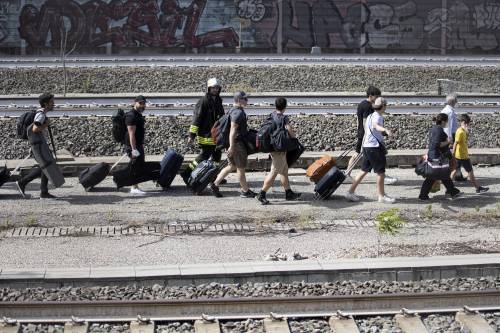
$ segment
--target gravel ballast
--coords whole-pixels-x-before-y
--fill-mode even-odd
[[[0,290],[0,300],[4,302],[11,301],[11,302],[76,301],[142,300],[219,298],[246,297],[280,297],[313,296],[358,295],[404,293],[421,293],[489,290],[500,288],[500,279],[492,277],[483,278],[459,278],[436,280],[408,281],[370,281],[362,282],[351,280],[342,280],[324,283],[314,283],[296,282],[288,284],[278,282],[266,283],[220,284],[215,282],[194,286],[165,286],[157,284],[150,286],[127,285],[123,286],[65,287],[58,289],[30,288],[22,289],[4,288]]]
[[[111,118],[92,118],[52,118],[53,131],[58,149],[66,149],[76,156],[100,156],[121,155],[121,146],[113,140],[111,133]],[[308,151],[329,151],[352,148],[356,141],[356,116],[350,115],[326,116],[317,115],[313,116],[291,116],[298,137]],[[148,117],[146,121],[146,154],[158,155],[163,154],[166,147],[174,148],[182,154],[197,152],[197,148],[189,147],[186,140],[188,128],[191,123],[191,117]],[[432,115],[390,115],[386,117],[385,126],[393,131],[393,136],[387,139],[387,145],[389,149],[426,149],[428,142],[428,132],[432,124]],[[500,116],[493,114],[476,114],[472,116],[473,122],[469,143],[471,148],[496,148],[500,146]],[[15,159],[24,158],[29,148],[27,142],[16,138],[16,119],[0,118],[0,132],[4,134],[3,139],[0,143],[0,159]],[[264,118],[260,116],[249,116],[249,127],[258,129]]]
[[[302,91],[331,91],[354,92],[365,91],[369,84],[377,85],[385,92],[437,93],[438,87],[437,79],[449,79],[464,82],[464,86],[477,92],[488,93],[500,93],[500,68],[496,66],[487,67],[471,66],[448,66],[444,67],[434,66],[375,66],[337,65],[289,66],[218,66],[202,67],[96,68],[67,68],[67,93],[93,93],[97,94],[133,92],[183,92],[204,91],[207,79],[213,77],[220,78],[226,91],[244,90],[248,92],[277,91],[289,92]],[[23,94],[35,94],[44,91],[63,93],[63,70],[52,68],[38,68],[34,69],[0,69],[0,94],[6,95]]]

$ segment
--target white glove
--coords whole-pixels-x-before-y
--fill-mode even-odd
[[[133,149],[131,154],[133,158],[136,158],[140,156],[141,154],[137,149]]]

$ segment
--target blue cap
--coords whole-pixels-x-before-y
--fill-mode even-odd
[[[235,92],[234,99],[236,101],[243,99],[248,99],[248,95],[245,92],[241,91],[236,93]]]

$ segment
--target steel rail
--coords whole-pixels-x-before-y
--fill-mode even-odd
[[[320,316],[334,313],[338,310],[358,314],[384,313],[388,314],[397,312],[404,307],[419,312],[446,311],[450,312],[461,308],[465,305],[475,308],[498,308],[500,304],[500,290],[489,290],[487,291],[397,294],[309,297],[274,297],[212,299],[136,301],[127,301],[21,302],[0,302],[0,315],[8,317],[23,320],[45,319],[54,321],[67,319],[73,316],[81,318],[113,318],[117,320],[126,321],[139,315],[151,318],[175,318],[179,319],[196,318],[203,314],[220,317],[262,318],[272,312],[287,316],[293,316],[298,314]]]

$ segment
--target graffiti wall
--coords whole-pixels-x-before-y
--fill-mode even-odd
[[[464,53],[469,51],[496,53],[500,50],[500,0],[239,0],[14,0],[0,0],[0,49],[22,49],[28,53],[35,53],[41,50],[58,52],[64,40],[69,47],[88,54],[104,49],[119,53],[123,50],[150,48],[154,52],[183,49],[225,48],[232,51],[237,45],[246,50],[276,50],[279,42],[285,52],[317,46],[333,51],[343,52],[364,50],[370,52],[412,52],[442,51]]]

